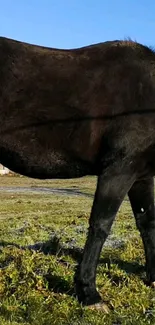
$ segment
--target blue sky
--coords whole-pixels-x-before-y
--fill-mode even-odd
[[[0,0],[0,35],[3,36],[36,44],[61,48],[73,48],[108,40],[121,39],[129,37],[141,43],[148,45],[155,45],[155,0],[104,0],[18,0]]]

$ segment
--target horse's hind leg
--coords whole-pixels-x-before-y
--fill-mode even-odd
[[[115,216],[121,203],[129,189],[133,184],[135,179],[128,169],[118,167],[123,164],[119,162],[115,166],[111,166],[101,175],[99,177],[92,210],[90,218],[90,225],[87,240],[85,245],[84,252],[81,264],[78,266],[75,277],[76,292],[78,297],[79,301],[87,305],[91,305],[98,302],[102,299],[99,294],[96,290],[95,282],[97,265],[102,246],[106,239],[108,235]]]
[[[144,246],[146,259],[146,266],[147,276],[150,283],[155,284],[155,228],[155,222],[154,199],[154,183],[153,178],[148,178],[148,179],[135,182],[130,190],[128,194],[136,221],[137,226],[141,234]]]

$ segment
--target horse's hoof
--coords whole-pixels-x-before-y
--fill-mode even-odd
[[[97,303],[92,305],[87,306],[86,308],[93,310],[95,310],[103,312],[107,314],[109,314],[110,310],[106,303],[102,302],[99,302],[101,303]]]
[[[151,282],[150,286],[152,287],[150,288],[155,288],[155,281],[154,281],[152,282]]]

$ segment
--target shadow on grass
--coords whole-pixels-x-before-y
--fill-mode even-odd
[[[59,263],[67,264],[63,258],[65,256],[70,256],[77,262],[75,263],[80,263],[82,258],[83,250],[77,247],[67,248],[63,246],[60,242],[58,237],[54,236],[52,239],[44,243],[38,243],[32,246],[26,247],[36,251],[41,251],[46,255],[50,255],[59,256]],[[132,274],[139,275],[142,281],[144,281],[142,274],[145,270],[145,267],[137,262],[130,262],[124,261],[119,258],[119,252],[116,256],[115,250],[113,256],[99,259],[99,265],[105,264],[109,267],[105,272],[108,277],[118,286],[122,281],[124,284],[124,278],[116,275],[112,275],[110,269],[111,264],[117,264],[120,269],[125,271],[128,274]],[[50,290],[51,289],[55,292],[63,293],[67,293],[68,295],[75,296],[74,288],[70,288],[69,283],[65,279],[55,275],[50,274],[45,276],[48,282]],[[146,281],[145,282],[146,285],[150,285]]]
[[[53,238],[48,241],[44,243],[36,243],[38,244],[28,246],[27,248],[37,251],[41,251],[42,252],[46,255],[57,255],[58,257],[70,255],[77,263],[80,263],[82,258],[83,251],[84,250],[77,247],[67,248],[63,246],[60,242],[58,237],[54,236]],[[119,258],[119,254],[116,255],[116,254],[115,250],[113,256],[109,257],[101,258],[100,257],[99,264],[107,264],[109,269],[110,269],[110,263],[117,264],[119,268],[123,270],[127,273],[130,274],[130,273],[135,274],[139,274],[145,270],[144,266],[141,265],[137,262],[130,262],[124,261]],[[61,264],[64,261],[60,259]]]
[[[55,275],[51,274],[46,274],[44,277],[44,279],[48,282],[48,286],[49,290],[51,290],[55,293],[67,294],[67,295],[71,296],[75,296],[75,292],[73,287],[71,287],[70,283],[66,280],[60,276]]]
[[[17,244],[3,241],[0,242],[0,252],[2,247],[13,246],[24,250],[28,249],[34,251],[38,251],[43,253],[46,255],[51,255],[58,256],[60,259],[60,263],[66,264],[64,263],[67,263],[60,258],[61,256],[70,256],[78,263],[80,263],[81,259],[82,259],[83,249],[76,247],[66,247],[61,244],[60,241],[59,236],[58,238],[55,234],[51,239],[46,242],[39,242],[33,245],[23,246],[21,246]],[[123,270],[127,273],[138,274],[144,271],[145,270],[144,266],[141,265],[137,262],[130,262],[124,261],[119,258],[119,253],[114,252],[114,254],[110,256],[110,259],[107,255],[106,257],[99,260],[99,264],[107,264],[109,270],[111,264],[117,264],[119,268]]]
[[[13,243],[2,241],[0,243],[0,253],[2,252],[2,248],[11,246],[19,248],[19,249],[37,251],[41,252],[46,255],[53,255],[58,257],[58,262],[64,265],[68,265],[63,256],[71,256],[75,261],[77,263],[81,262],[83,250],[77,247],[65,247],[60,243],[60,239],[55,235],[49,241],[45,242],[40,242],[33,245],[23,246]],[[117,255],[115,251],[112,256],[110,252],[110,258],[107,256],[99,260],[99,264],[105,264],[109,267],[105,272],[110,279],[115,282],[116,285],[124,281],[118,277],[111,274],[110,268],[111,264],[117,264],[119,268],[125,271],[126,273],[139,275],[140,278],[144,281],[141,275],[145,271],[144,267],[137,262],[130,262],[124,261],[119,258],[119,252]],[[55,275],[46,273],[48,274],[44,275],[43,276],[48,283],[49,289],[56,293],[66,294],[71,296],[75,296],[74,287],[70,285],[68,281],[59,275]],[[13,260],[13,256],[4,261],[0,265],[0,269],[6,268]],[[148,284],[145,282],[146,286]]]

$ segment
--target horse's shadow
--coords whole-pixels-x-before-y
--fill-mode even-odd
[[[25,250],[28,249],[35,251],[41,252],[46,255],[52,255],[58,257],[58,263],[65,265],[68,263],[64,260],[64,256],[68,256],[72,257],[76,264],[81,262],[83,250],[77,247],[67,248],[60,243],[60,240],[56,235],[46,242],[39,242],[33,245],[23,246],[10,242],[0,241],[0,253],[3,247],[12,246]],[[137,275],[144,280],[141,275],[145,270],[144,266],[141,265],[137,262],[129,262],[121,260],[117,254],[115,257],[115,251],[114,255],[110,257],[100,258],[99,264],[106,264],[107,267],[105,272],[109,278],[113,280],[116,284],[123,280],[112,275],[110,270],[111,266],[111,260],[113,264],[117,264],[120,269],[125,271],[128,274],[133,274]],[[56,293],[65,293],[69,295],[74,295],[74,289],[67,280],[59,275],[47,274],[44,277],[48,283],[49,289]],[[12,257],[11,257],[3,263],[3,265],[0,264],[0,269],[9,265],[12,261]]]

